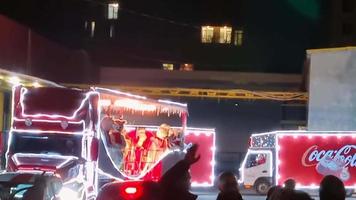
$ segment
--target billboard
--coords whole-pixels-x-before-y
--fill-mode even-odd
[[[276,182],[281,185],[286,179],[291,178],[295,179],[297,183],[297,187],[313,188],[318,186],[325,175],[334,175],[340,178],[347,187],[356,187],[356,131],[355,133],[341,134],[330,134],[326,133],[322,134],[281,134],[277,135],[277,147],[276,164],[277,168],[276,177]]]

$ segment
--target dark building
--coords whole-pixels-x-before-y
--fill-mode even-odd
[[[326,31],[328,38],[327,42],[330,47],[341,46],[349,46],[356,45],[356,0],[329,0],[324,3],[330,8],[328,13],[328,17],[326,22]]]
[[[196,70],[221,70],[301,73],[305,49],[318,47],[317,34],[322,15],[318,13],[311,17],[303,13],[289,1],[273,1],[269,2],[236,0],[228,0],[221,3],[214,1],[161,1],[157,0],[146,2],[132,0],[128,1],[123,0],[118,3],[118,12],[117,19],[112,18],[95,23],[95,32],[88,35],[92,39],[88,41],[94,61],[100,66],[134,67],[145,68],[157,68],[162,67],[168,69],[181,69],[185,65],[189,65]],[[321,5],[317,4],[314,12],[318,12]],[[106,14],[102,16],[110,16]]]
[[[18,72],[25,74],[32,75],[59,82],[75,82],[79,80],[87,82],[91,73],[92,66],[87,52],[81,49],[73,49],[58,43],[57,41],[50,40],[32,29],[11,19],[0,14],[0,68]]]
[[[188,1],[156,0],[149,1],[127,0],[114,1],[98,0],[80,0],[76,1],[42,0],[25,1],[17,0],[4,0],[0,10],[3,13],[33,28],[37,32],[70,48],[83,49],[88,52],[91,62],[97,68],[104,66],[111,67],[159,68],[189,70],[223,70],[265,72],[301,73],[306,49],[354,44],[354,20],[351,19],[355,12],[351,7],[354,1],[322,0],[303,0],[299,1],[285,0],[262,1],[256,0],[226,0],[222,2],[207,0]]]

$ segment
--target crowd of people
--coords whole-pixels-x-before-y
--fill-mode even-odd
[[[270,188],[267,195],[266,200],[312,200],[311,196],[305,192],[296,189],[296,183],[294,179],[289,179],[285,181],[283,186],[274,186]],[[329,175],[324,177],[320,184],[319,195],[321,200],[346,200],[346,191],[343,183],[337,176]],[[242,196],[239,190],[238,183],[236,176],[231,172],[223,172],[219,177],[219,187],[218,185],[220,191],[217,197],[217,200],[243,200]],[[188,194],[184,196],[177,195],[176,191],[172,191],[173,187],[164,188],[163,194],[169,194],[169,196],[165,196],[164,200],[165,199],[180,200],[194,200],[198,197],[189,193],[188,181],[189,175],[182,176],[178,172],[176,168],[175,170],[170,173],[177,173],[175,177],[180,177],[184,180],[175,182],[173,176],[169,179],[165,179],[164,181],[177,184],[186,185],[186,186],[181,188],[183,192],[179,192],[179,194]],[[180,161],[187,163],[185,168],[181,167],[181,171],[189,174],[188,171],[190,165],[198,161],[200,157],[195,155],[197,147],[196,144],[193,148],[188,151],[185,161]]]
[[[268,192],[266,200],[313,200],[307,193],[295,189],[297,183],[293,179],[289,179],[284,182],[284,187],[280,186],[272,186]],[[319,192],[320,200],[345,200],[346,196],[346,191],[343,183],[340,179],[335,176],[331,175],[326,175],[323,179],[320,184]]]

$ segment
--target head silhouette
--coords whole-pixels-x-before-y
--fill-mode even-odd
[[[266,200],[270,200],[272,196],[273,193],[278,190],[282,190],[282,187],[278,185],[274,186],[272,186],[268,191],[267,195]]]
[[[142,183],[143,191],[142,198],[139,200],[160,200],[162,199],[161,194],[161,189],[159,184],[155,182],[151,181],[146,181]]]
[[[320,200],[345,200],[346,196],[346,193],[345,188],[343,183],[340,179],[335,176],[331,175],[329,175],[324,177],[320,184],[319,194],[320,196]]]
[[[296,181],[293,179],[287,179],[284,183],[284,188],[288,190],[295,190],[296,185]]]
[[[301,191],[297,191],[296,193],[295,191],[292,199],[295,200],[312,200],[312,199],[308,193]]]
[[[227,171],[228,172],[223,172],[219,177],[219,189],[222,191],[234,190],[238,190],[238,183],[236,177],[233,172]]]

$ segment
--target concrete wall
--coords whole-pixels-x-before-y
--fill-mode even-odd
[[[302,83],[302,75],[298,74],[280,74],[258,73],[227,72],[211,71],[194,71],[190,72],[184,71],[166,71],[158,69],[141,69],[129,68],[107,67],[101,67],[100,72],[100,83],[105,84],[119,84],[133,86],[133,85],[140,86],[178,87],[213,88],[223,89],[234,88],[265,90],[279,90],[277,91],[286,90],[291,91],[300,90]]]
[[[309,130],[347,131],[356,130],[356,58],[356,48],[344,48],[346,49],[319,51],[312,51],[309,53],[310,59],[309,102],[308,125]]]

